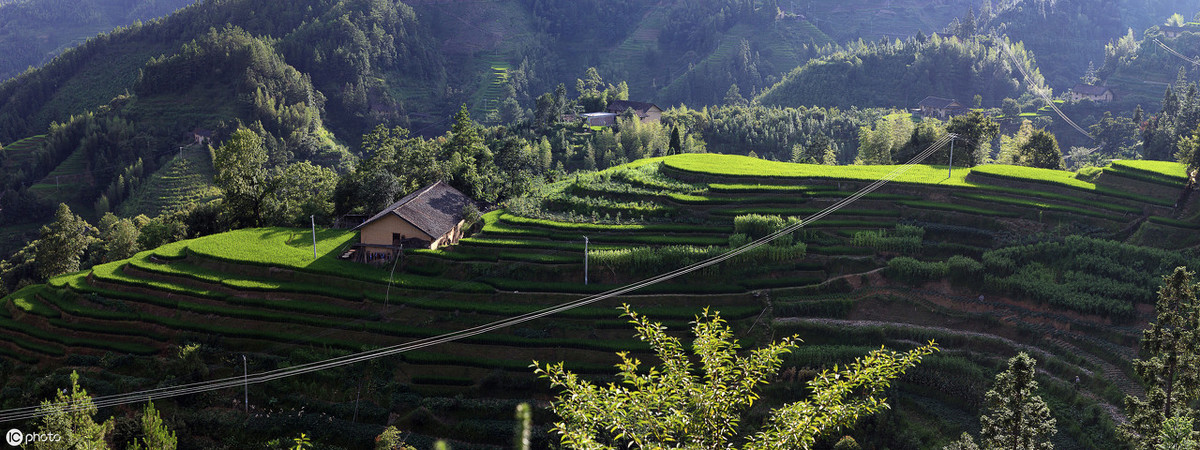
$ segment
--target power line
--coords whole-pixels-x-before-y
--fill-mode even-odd
[[[97,408],[139,403],[148,399],[174,397],[255,384],[330,369],[455,341],[483,334],[591,304],[685,275],[711,266],[746,253],[791,233],[812,222],[820,220],[885,185],[928,157],[957,136],[947,133],[909,161],[851,195],[792,225],[737,248],[711,258],[621,287],[529,313],[433,337],[420,339],[407,343],[259,373],[252,377],[232,377],[216,380],[94,398],[92,405]],[[38,410],[44,408],[59,412],[77,412],[83,407],[73,407],[68,401],[40,406],[17,408],[0,411],[0,423],[32,419],[47,415]]]
[[[1157,38],[1153,40],[1160,46],[1169,52],[1180,58],[1185,60],[1195,65],[1200,65],[1200,61],[1190,58],[1180,53],[1169,47],[1162,42]]]
[[[1047,104],[1054,111],[1066,122],[1075,129],[1090,139],[1094,139],[1090,134],[1065,115],[1045,92],[1046,89],[1036,84],[1022,63],[1016,58],[1014,53],[1010,50],[1006,42],[999,37],[995,37],[995,39],[1028,83],[1031,91],[1040,96]]]

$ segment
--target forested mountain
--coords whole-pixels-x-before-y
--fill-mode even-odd
[[[904,41],[852,44],[829,55],[814,59],[788,73],[781,82],[764,92],[757,100],[769,105],[790,106],[816,105],[844,107],[911,107],[928,95],[966,100],[980,95],[983,106],[997,106],[1003,98],[1020,96],[1021,77],[1000,47],[991,38],[979,37],[963,40],[953,36],[944,38],[936,35],[929,37],[916,37]],[[1038,67],[1020,45],[1012,45],[1013,52],[1029,67]],[[1031,76],[1039,77],[1035,68]]]
[[[101,32],[167,15],[195,0],[81,0],[77,1],[49,0],[0,0],[0,56],[0,81],[13,77],[30,67],[40,66],[61,52],[83,42]]]
[[[975,32],[983,34],[994,32],[1025,43],[1027,49],[1037,55],[1048,83],[1057,92],[1065,91],[1079,82],[1087,73],[1089,65],[1099,68],[1105,57],[1102,51],[1104,44],[1117,40],[1131,29],[1139,34],[1148,27],[1162,23],[1173,14],[1180,13],[1190,14],[1200,8],[1200,1],[1191,0],[1173,1],[1147,0],[1017,0],[998,2],[993,6],[985,4],[976,17],[965,17],[950,24],[951,31],[959,34]]]

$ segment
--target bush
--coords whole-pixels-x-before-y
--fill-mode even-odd
[[[884,230],[855,232],[852,241],[852,246],[867,247],[877,251],[912,254],[920,251],[925,230],[919,227],[908,225],[899,225],[891,232]]]
[[[887,269],[888,275],[912,284],[916,284],[927,281],[943,278],[948,274],[948,264],[944,262],[928,262],[920,261],[914,258],[901,256],[889,260]]]
[[[956,283],[965,284],[982,280],[983,268],[983,264],[971,258],[960,255],[956,255],[950,257],[946,262],[950,279]]]

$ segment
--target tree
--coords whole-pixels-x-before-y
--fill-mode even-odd
[[[774,377],[782,364],[782,355],[795,345],[795,336],[739,356],[733,332],[717,314],[706,311],[695,320],[693,348],[702,367],[697,371],[679,339],[668,336],[663,326],[637,314],[626,304],[624,316],[629,317],[640,339],[649,343],[662,365],[644,370],[639,360],[618,352],[621,383],[601,387],[565,370],[562,363],[541,365],[534,361],[535,372],[563,391],[552,406],[562,420],[554,425],[565,447],[584,449],[647,448],[729,448],[736,443],[750,449],[808,449],[820,435],[851,425],[860,417],[888,407],[879,396],[893,379],[937,349],[933,342],[901,354],[880,348],[839,370],[821,372],[809,385],[813,392],[807,400],[787,404],[773,411],[761,430],[752,434],[741,426],[741,418],[758,398],[755,388]]]
[[[443,158],[449,163],[449,183],[472,198],[485,201],[494,201],[497,197],[498,176],[495,172],[492,152],[486,145],[480,131],[471,118],[465,103],[454,117],[454,123],[443,145]]]
[[[1037,383],[1034,378],[1036,361],[1022,352],[1008,360],[1008,369],[997,375],[993,388],[985,394],[985,400],[989,407],[988,413],[981,417],[982,427],[981,433],[983,446],[990,449],[1027,450],[1038,449],[1052,449],[1053,445],[1049,440],[1056,432],[1055,421],[1046,405],[1036,393]]]
[[[744,106],[748,104],[747,100],[741,95],[739,86],[735,83],[729,88],[724,97],[723,104],[727,106]]]
[[[88,259],[100,262],[112,262],[116,260],[131,257],[139,251],[138,236],[142,233],[132,221],[127,218],[120,218],[115,216],[109,211],[100,218],[100,240],[101,244],[96,253],[101,254],[94,254]]]
[[[331,169],[314,165],[307,161],[290,164],[276,174],[275,193],[270,197],[267,209],[270,213],[269,223],[292,226],[303,226],[310,223],[310,216],[314,216],[317,221],[326,222],[332,217],[334,210],[333,194],[338,182],[338,175]]]
[[[964,431],[958,440],[952,442],[943,448],[943,450],[980,450],[980,448],[969,433],[965,432]]]
[[[1200,126],[1190,135],[1180,140],[1178,146],[1179,150],[1175,156],[1178,161],[1187,166],[1187,172],[1191,174],[1200,168]]]
[[[972,167],[985,162],[987,157],[990,142],[999,133],[999,125],[989,117],[978,111],[971,111],[967,114],[953,117],[947,126],[945,131],[959,135],[956,146],[954,166]],[[948,160],[938,158],[943,162]]]
[[[213,152],[213,164],[215,171],[214,182],[225,194],[224,206],[236,226],[259,226],[263,224],[264,206],[267,195],[271,191],[265,167],[268,157],[261,137],[247,128],[240,128],[231,135],[229,139]]]
[[[175,450],[177,447],[177,439],[175,433],[169,430],[163,422],[158,412],[154,407],[153,402],[149,402],[144,410],[141,420],[142,426],[142,437],[130,443],[128,450]]]
[[[682,153],[682,144],[680,134],[678,127],[672,127],[672,130],[669,145],[669,154],[678,154]]]
[[[111,420],[96,424],[94,419],[97,409],[89,395],[78,384],[79,374],[73,371],[70,377],[71,383],[70,390],[59,391],[54,402],[43,401],[37,412],[43,415],[39,432],[43,434],[55,434],[61,436],[61,440],[54,442],[38,440],[33,443],[33,448],[37,450],[65,450],[69,449],[96,450],[107,449],[106,437],[114,428],[114,424]]]
[[[1014,99],[1010,98],[1006,98],[1002,100],[1001,107],[1001,111],[1004,116],[1012,118],[1015,118],[1020,115],[1021,111],[1020,104]]]
[[[375,450],[417,450],[409,445],[405,444],[405,439],[402,432],[394,426],[388,426],[376,439]]]
[[[1027,142],[1019,148],[1019,155],[1021,161],[1025,166],[1050,169],[1061,169],[1065,167],[1062,155],[1056,139],[1053,134],[1043,129],[1037,129],[1032,131]]]
[[[1156,306],[1156,320],[1143,332],[1142,351],[1146,358],[1133,360],[1134,369],[1147,386],[1145,398],[1127,396],[1125,400],[1128,422],[1120,426],[1120,431],[1136,450],[1151,450],[1160,444],[1160,429],[1169,419],[1177,417],[1193,417],[1194,413],[1190,405],[1200,397],[1200,335],[1197,328],[1200,317],[1199,286],[1193,282],[1194,273],[1187,271],[1185,267],[1177,267],[1171,274],[1165,277]]]
[[[1020,163],[1021,154],[1021,150],[1028,142],[1033,133],[1033,126],[1030,120],[1024,119],[1017,131],[1012,136],[1000,136],[1000,150],[994,162],[1000,164],[1011,164],[1015,165]]]
[[[1089,61],[1088,67],[1083,75],[1080,80],[1083,84],[1090,85],[1094,85],[1098,83],[1097,71],[1093,61]]]
[[[1193,450],[1200,448],[1200,444],[1196,439],[1196,433],[1193,429],[1193,420],[1189,417],[1172,417],[1164,422],[1161,430],[1159,434],[1159,443],[1155,446],[1155,450]]]
[[[72,213],[69,207],[65,204],[60,204],[55,215],[55,221],[41,228],[41,238],[36,245],[35,260],[39,276],[47,279],[55,276],[80,270],[81,263],[85,251],[96,238],[97,230],[80,217]]]

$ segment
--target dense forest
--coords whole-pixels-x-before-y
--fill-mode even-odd
[[[793,70],[778,84],[765,91],[757,100],[765,104],[786,106],[817,105],[847,107],[913,107],[927,95],[967,100],[979,95],[981,103],[973,106],[998,106],[1002,99],[1020,96],[1021,75],[1013,69],[1006,55],[992,39],[977,36],[962,40],[955,36],[945,37],[936,34],[930,37],[918,36],[902,41],[888,42],[854,43],[827,56],[817,58]],[[1012,45],[1014,53],[1029,67],[1036,67],[1031,56],[1018,45]],[[1035,83],[1042,83],[1036,69],[1031,72]]]

